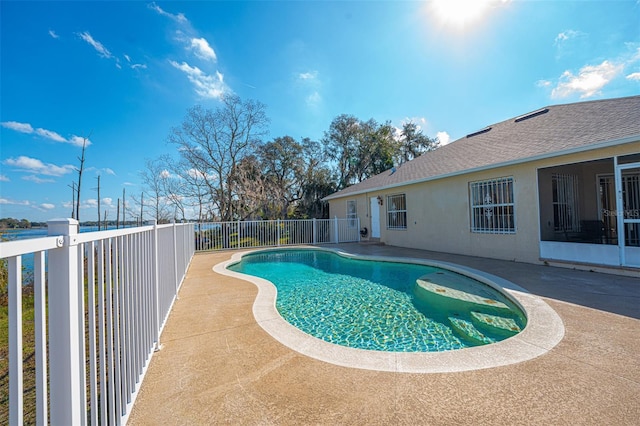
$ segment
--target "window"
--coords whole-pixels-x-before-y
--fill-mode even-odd
[[[357,227],[357,204],[355,200],[348,200],[347,203],[347,208],[346,217],[348,220],[348,224],[349,228],[353,228]]]
[[[407,229],[406,197],[404,193],[399,195],[395,195],[387,196],[387,225],[388,229]]]
[[[554,230],[560,232],[580,232],[580,221],[578,205],[578,179],[577,175],[557,174],[553,173],[552,178],[553,208],[554,214]]]
[[[471,231],[477,233],[506,234],[512,234],[516,232],[515,221],[513,186],[513,177],[504,177],[500,178],[482,181],[472,182],[470,184]]]

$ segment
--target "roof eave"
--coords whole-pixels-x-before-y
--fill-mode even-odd
[[[503,167],[511,166],[535,161],[584,152],[640,141],[640,133],[630,136],[575,148],[552,152],[505,162],[492,164],[485,166],[478,167],[420,179],[400,182],[393,184],[380,186],[352,192],[342,195],[334,194],[324,197],[321,201],[326,201],[379,191],[386,190],[409,185],[422,183],[457,176]]]

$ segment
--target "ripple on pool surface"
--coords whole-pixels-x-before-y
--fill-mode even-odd
[[[286,250],[256,253],[245,256],[242,261],[230,266],[231,270],[261,277],[272,282],[277,288],[276,308],[286,321],[308,334],[331,343],[361,349],[400,352],[438,352],[480,345],[510,337],[513,333],[488,325],[485,317],[471,318],[471,310],[502,316],[511,304],[504,296],[484,285],[467,277],[446,271],[446,284],[449,290],[457,289],[456,297],[442,297],[441,292],[430,292],[419,286],[418,278],[432,275],[441,281],[443,270],[425,265],[348,259],[329,252],[309,250]],[[452,322],[470,324],[474,318],[481,334],[487,334],[491,339],[479,340],[455,327]],[[473,298],[459,296],[473,294],[483,299],[496,301],[489,306],[473,303]]]
[[[309,334],[329,342],[351,347],[372,350],[409,352],[424,351],[441,351],[466,347],[453,333],[449,327],[430,319],[415,309],[409,294],[374,283],[368,280],[347,275],[331,274],[315,271],[322,276],[306,279],[307,274],[297,274],[293,277],[283,278],[278,285],[278,295],[276,306],[280,313],[287,321]]]

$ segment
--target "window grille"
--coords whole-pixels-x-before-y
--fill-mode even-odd
[[[471,223],[471,231],[477,233],[506,234],[513,234],[516,232],[514,198],[513,191],[513,177],[502,177],[502,178],[473,182],[469,183],[470,189]]]
[[[348,224],[349,228],[354,228],[358,226],[357,223],[357,204],[355,200],[348,200],[347,203],[347,211],[346,216],[348,220]]]
[[[580,219],[578,205],[578,177],[575,175],[559,174],[552,174],[552,181],[553,202],[554,216],[554,230],[560,232],[580,232]]]
[[[407,229],[407,221],[406,198],[405,194],[400,194],[398,195],[393,195],[387,196],[387,225],[388,229]]]

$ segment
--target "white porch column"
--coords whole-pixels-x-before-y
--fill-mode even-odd
[[[78,273],[78,248],[77,243],[78,221],[71,219],[55,219],[48,222],[48,235],[53,236],[62,235],[61,247],[49,251],[48,284],[49,332],[50,398],[50,424],[85,425],[85,414],[82,409],[84,378],[81,373],[84,361],[80,359],[80,346],[84,336],[79,334],[84,313],[78,303],[81,288]]]

